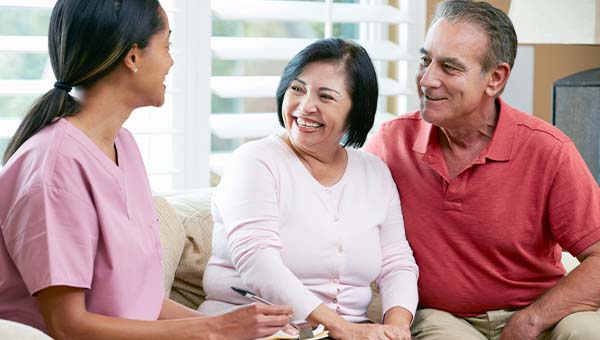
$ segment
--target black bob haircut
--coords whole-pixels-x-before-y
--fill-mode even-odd
[[[364,143],[369,132],[373,125],[377,108],[378,90],[378,85],[376,73],[370,57],[363,47],[353,42],[338,38],[329,38],[319,40],[307,46],[292,58],[286,66],[280,79],[276,94],[279,124],[284,127],[282,108],[284,96],[291,83],[303,70],[309,64],[315,62],[333,62],[341,65],[346,77],[346,84],[352,102],[346,125],[347,130],[343,146],[361,147]]]

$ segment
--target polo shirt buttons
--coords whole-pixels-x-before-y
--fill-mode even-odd
[[[338,303],[338,299],[337,298],[333,298],[332,302],[336,304]]]

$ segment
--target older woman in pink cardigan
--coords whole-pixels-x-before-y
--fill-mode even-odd
[[[220,313],[251,302],[231,290],[230,285],[245,288],[275,303],[289,305],[295,308],[294,318],[326,326],[333,339],[410,339],[409,327],[418,302],[417,285],[418,270],[404,232],[403,218],[396,186],[386,165],[376,157],[346,146],[362,146],[373,124],[378,94],[376,74],[368,54],[362,47],[341,39],[325,39],[308,46],[292,59],[284,71],[277,91],[278,119],[287,131],[283,134],[248,143],[236,150],[234,160],[215,193],[212,207],[215,221],[212,257],[205,272],[204,285],[208,300],[199,309],[207,313]],[[371,299],[371,281],[376,281],[382,295],[383,325],[368,323],[366,312]]]

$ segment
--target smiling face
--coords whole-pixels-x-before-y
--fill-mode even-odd
[[[162,106],[164,102],[166,86],[164,85],[165,79],[169,71],[173,64],[173,60],[170,54],[170,36],[171,32],[169,22],[164,10],[160,9],[160,13],[164,26],[162,30],[152,36],[148,45],[141,52],[136,62],[138,70],[135,75],[137,85],[139,89],[140,99],[143,101],[140,106]]]
[[[346,75],[338,62],[322,62],[309,63],[303,70],[290,84],[285,93],[282,106],[282,114],[287,134],[292,145],[298,152],[319,153],[325,150],[337,150],[347,128],[347,119],[352,103],[346,84]]]
[[[460,126],[467,120],[486,108],[486,97],[489,93],[490,72],[483,74],[481,64],[483,54],[488,47],[488,37],[478,26],[463,22],[450,22],[444,19],[439,19],[431,28],[427,34],[424,46],[421,50],[421,60],[417,76],[417,85],[420,102],[421,117],[428,122],[440,127],[453,128]]]

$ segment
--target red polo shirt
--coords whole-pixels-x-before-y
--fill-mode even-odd
[[[489,145],[471,165],[454,179],[449,178],[438,140],[438,129],[421,119],[419,112],[403,116],[386,123],[369,141],[365,149],[383,159],[389,166],[400,193],[407,236],[420,269],[419,285],[420,307],[431,307],[462,316],[478,315],[490,310],[524,307],[557,283],[565,273],[561,261],[561,246],[575,256],[600,239],[600,189],[571,140],[560,131],[546,122],[518,111],[499,100],[501,108],[496,129]]]

